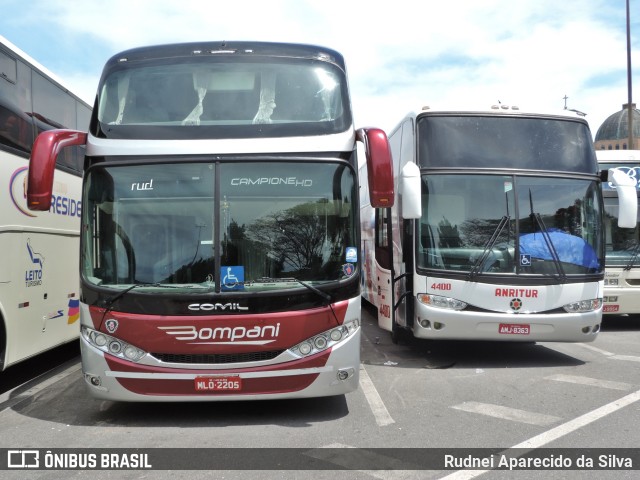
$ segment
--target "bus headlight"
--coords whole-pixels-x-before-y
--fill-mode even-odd
[[[106,334],[84,326],[81,326],[81,333],[84,339],[93,346],[102,351],[110,354],[116,357],[130,361],[137,362],[145,356],[146,352],[121,340]]]
[[[344,323],[344,324],[338,327],[326,331],[316,335],[292,347],[289,351],[295,355],[301,357],[319,353],[328,349],[343,341],[356,332],[360,325],[358,318]]]
[[[446,309],[457,310],[462,310],[467,307],[467,303],[453,298],[423,293],[417,295],[417,299],[423,304],[433,307]]]
[[[597,298],[595,299],[585,300],[568,304],[563,306],[564,310],[570,313],[582,313],[596,310],[602,307],[602,298]]]

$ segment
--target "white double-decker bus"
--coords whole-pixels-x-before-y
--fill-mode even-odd
[[[617,222],[619,205],[618,192],[614,185],[610,182],[603,182],[602,186],[603,190],[605,214],[605,269],[603,314],[640,314],[640,253],[639,230],[637,224],[632,228],[620,228]],[[636,191],[640,192],[640,150],[597,150],[596,153],[601,169],[619,168],[626,173],[635,181]]]
[[[81,237],[81,345],[83,374],[91,392],[99,398],[124,401],[146,401],[258,399],[338,395],[354,390],[358,386],[360,339],[360,242],[356,138],[364,143],[369,167],[381,173],[369,187],[375,191],[374,206],[393,202],[390,154],[386,134],[379,129],[354,130],[343,56],[330,49],[305,45],[239,42],[211,42],[148,47],[124,51],[105,64],[88,133],[61,130],[38,137],[31,157],[28,196],[30,208],[47,209],[53,153],[66,145],[86,144]]]
[[[427,339],[588,342],[595,339],[601,324],[604,270],[603,205],[599,172],[588,124],[579,116],[528,113],[502,105],[475,111],[439,110],[428,108],[404,118],[389,136],[397,197],[393,207],[374,211],[368,208],[365,191],[361,200],[364,268],[363,296],[377,307],[379,327],[391,331],[394,341],[404,334]],[[635,224],[635,202],[622,202],[620,206],[621,225]],[[617,170],[610,179],[632,190],[632,180]]]
[[[27,208],[26,193],[26,182],[29,157],[35,137],[40,132],[56,128],[88,128],[91,108],[66,87],[61,81],[30,57],[4,38],[0,36],[0,179],[2,183],[0,190],[0,370],[54,347],[77,339],[79,334],[79,298],[78,253],[81,206],[81,183],[83,151],[78,147],[67,151],[57,159],[50,201],[51,205],[46,212],[32,212]]]

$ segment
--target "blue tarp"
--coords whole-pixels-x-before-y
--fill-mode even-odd
[[[598,257],[591,245],[580,237],[572,235],[556,228],[549,228],[548,234],[559,258],[560,262],[578,265],[591,269],[597,269],[600,265]],[[546,243],[543,233],[537,232],[520,236],[520,254],[530,255],[533,258],[553,261],[553,257]]]

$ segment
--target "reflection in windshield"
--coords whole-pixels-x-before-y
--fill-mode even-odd
[[[602,245],[597,243],[600,213],[596,182],[566,179],[496,175],[429,175],[423,177],[423,216],[418,225],[419,244],[418,267],[423,268],[464,272],[473,277],[484,274],[538,274],[556,277],[559,281],[572,274],[599,273],[602,269]]]
[[[310,134],[343,132],[350,124],[346,79],[343,71],[334,64],[319,60],[273,57],[265,64],[265,58],[246,56],[223,55],[203,58],[191,57],[168,65],[164,59],[150,59],[113,65],[100,84],[95,135],[110,138],[183,138],[204,135],[198,138],[244,138],[260,136],[277,137]]]
[[[94,167],[87,174],[85,196],[83,276],[93,284],[126,286],[140,284],[146,287],[176,285],[186,288],[199,287],[229,291],[301,288],[301,284],[334,281],[355,275],[357,259],[354,201],[355,183],[352,170],[344,165],[308,162],[297,176],[291,174],[291,163],[243,163],[163,165],[162,169],[148,165]],[[221,189],[215,193],[216,175]]]

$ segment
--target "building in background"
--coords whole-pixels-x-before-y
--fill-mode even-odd
[[[633,117],[632,121],[633,129],[633,134],[632,138],[633,144],[629,148],[629,121],[628,104],[622,105],[622,110],[618,111],[607,118],[599,128],[596,133],[595,140],[595,150],[636,150],[640,149],[640,111],[636,107],[636,103],[631,103]]]

